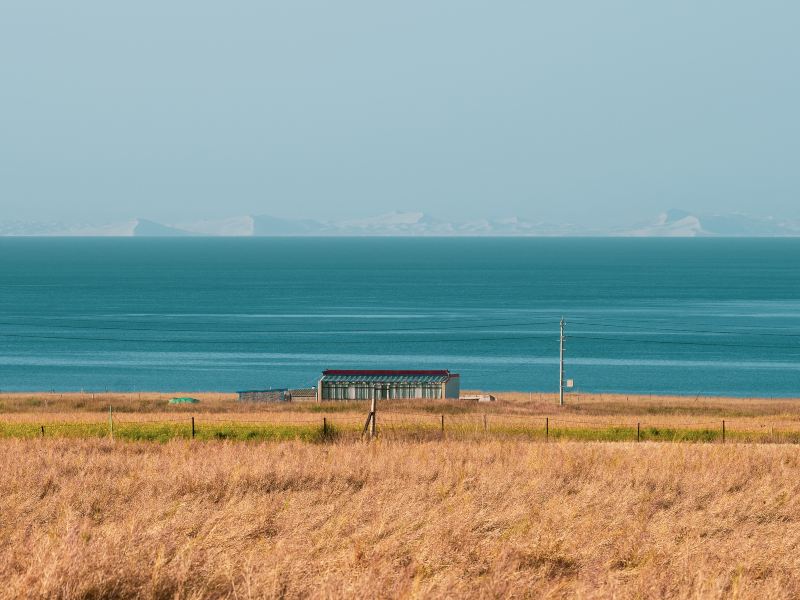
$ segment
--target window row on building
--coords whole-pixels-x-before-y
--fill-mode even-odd
[[[379,399],[403,399],[426,398],[433,399],[442,398],[442,384],[431,384],[412,385],[404,384],[363,385],[342,383],[331,383],[323,382],[321,386],[322,400],[366,400],[374,398]]]
[[[446,370],[325,370],[318,384],[318,396],[320,400],[360,400],[381,399],[426,399],[459,398],[459,376]]]

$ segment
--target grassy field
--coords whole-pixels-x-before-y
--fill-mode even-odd
[[[792,598],[800,596],[800,452],[800,404],[798,400],[597,396],[572,396],[559,408],[553,395],[499,394],[495,404],[442,401],[380,402],[378,441],[360,441],[367,403],[242,404],[226,394],[25,394],[0,394],[0,556],[0,597],[79,598],[208,598],[395,597]],[[168,406],[171,395],[193,395],[202,401],[194,406]],[[108,406],[113,406],[113,440]]]
[[[149,441],[164,442],[175,439],[257,441],[278,441],[297,440],[309,442],[354,441],[362,438],[363,424],[352,419],[326,418],[326,423],[282,422],[276,417],[274,422],[251,422],[246,420],[225,422],[197,420],[194,432],[190,421],[179,422],[173,421],[117,422],[112,431],[108,422],[49,421],[40,419],[0,422],[0,438],[44,439],[49,438],[106,438],[125,441]],[[653,427],[642,428],[613,426],[601,423],[580,425],[531,423],[523,423],[497,419],[484,429],[480,421],[448,420],[443,430],[439,420],[423,420],[412,414],[397,414],[389,423],[378,426],[378,436],[384,439],[417,441],[448,440],[475,440],[513,438],[534,441],[597,441],[620,442],[643,441],[696,442],[722,442],[722,429],[703,428]],[[730,442],[793,443],[800,441],[800,432],[767,432],[740,430],[727,430],[725,439]]]
[[[509,438],[535,440],[723,442],[723,420],[725,441],[782,443],[800,443],[800,401],[792,399],[781,400],[600,395],[571,395],[564,407],[557,406],[555,395],[510,393],[498,393],[496,403],[453,401],[380,401],[378,425],[379,435],[390,440],[413,440]],[[109,407],[113,407],[115,439],[165,441],[176,438],[191,439],[193,419],[195,440],[276,441],[298,439],[307,441],[358,440],[367,412],[367,402],[285,403],[238,403],[231,394],[187,394],[201,399],[200,404],[169,406],[168,399],[175,394],[136,393],[128,394],[93,394],[21,393],[0,395],[0,437],[111,437]]]
[[[307,444],[298,441],[257,444],[176,440],[161,444],[56,438],[40,440],[0,439],[0,597],[13,598],[217,598],[384,597],[797,598],[800,593],[800,457],[795,447],[783,445],[620,443],[541,443],[508,440]]]
[[[458,401],[390,401],[389,406],[402,410],[423,410],[431,413],[460,414],[486,413],[490,414],[557,415],[577,417],[628,416],[647,417],[688,416],[709,418],[782,418],[800,424],[800,398],[787,399],[705,397],[599,394],[568,394],[565,407],[558,407],[556,394],[509,392],[493,392],[499,401],[492,403],[481,403]],[[237,403],[235,394],[177,391],[169,393],[143,392],[124,393],[36,392],[0,392],[0,415],[31,412],[44,413],[95,413],[107,411],[110,404],[118,413],[140,413],[167,412],[171,414],[287,412],[300,413],[341,412],[363,412],[367,403],[363,401],[288,403]],[[168,400],[175,396],[190,396],[201,400],[197,405],[168,405]]]

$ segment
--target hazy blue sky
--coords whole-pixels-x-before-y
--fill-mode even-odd
[[[608,223],[648,218],[669,207],[800,217],[800,76],[800,2],[763,0],[746,2],[731,0],[487,2],[419,0],[353,2],[152,0],[128,1],[1,0],[0,13],[0,219],[115,219],[138,216],[164,220],[255,213],[292,217],[373,214],[396,209],[469,217],[517,214],[531,219]]]

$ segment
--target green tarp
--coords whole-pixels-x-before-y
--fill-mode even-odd
[[[169,404],[179,404],[188,403],[192,404],[200,402],[198,399],[187,397],[177,397],[173,398],[169,401]]]

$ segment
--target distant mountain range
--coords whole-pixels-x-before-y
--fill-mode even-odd
[[[739,214],[726,214],[696,215],[682,210],[672,209],[663,213],[655,223],[643,225],[621,233],[621,235],[648,237],[787,237],[800,236],[800,221],[781,220],[770,217],[762,218]]]
[[[655,221],[628,227],[601,229],[584,228],[572,225],[529,221],[515,217],[466,221],[443,220],[421,212],[394,212],[373,217],[345,220],[285,219],[262,215],[170,224],[162,224],[148,219],[138,219],[117,223],[103,224],[47,222],[0,222],[0,236],[102,236],[141,237],[209,236],[260,237],[301,236],[577,236],[658,237],[777,237],[800,236],[800,222],[735,214],[700,215],[681,210],[671,209],[662,214]]]

